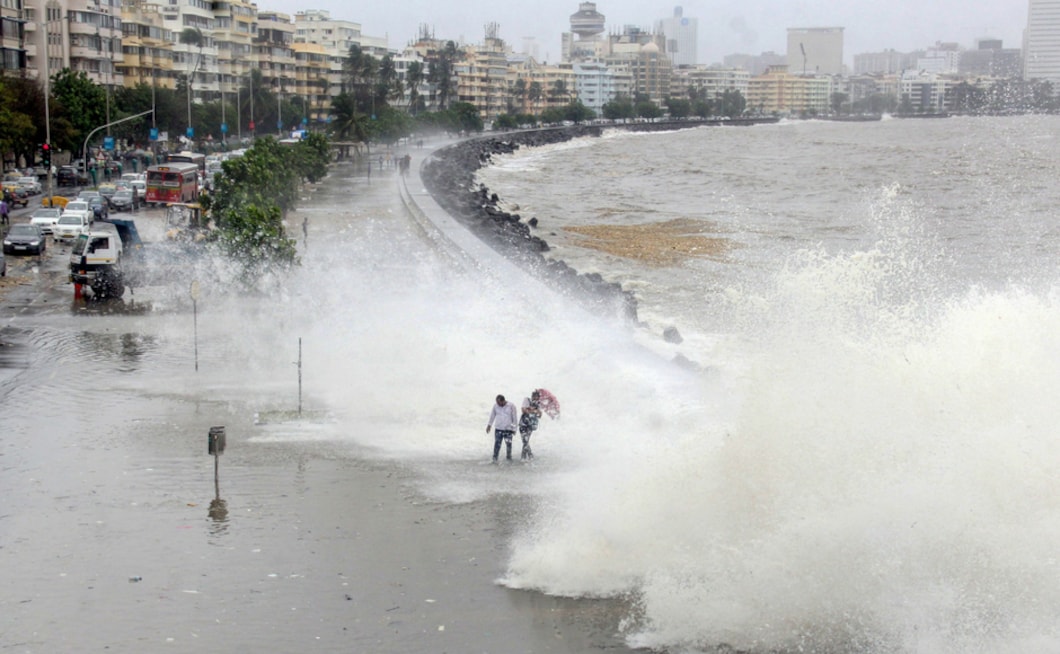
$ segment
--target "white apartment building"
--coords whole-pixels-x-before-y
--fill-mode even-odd
[[[746,98],[751,75],[750,71],[740,68],[704,67],[675,69],[671,79],[671,96],[688,98],[688,89],[693,89],[704,94],[707,99],[714,99],[721,96],[727,90],[739,91]]]
[[[579,101],[585,106],[600,115],[604,105],[613,100],[616,94],[614,79],[614,73],[600,62],[582,62],[573,64],[575,92]]]

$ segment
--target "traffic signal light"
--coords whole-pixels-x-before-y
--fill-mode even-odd
[[[50,168],[51,164],[51,149],[50,144],[45,143],[40,146],[40,151],[42,166],[46,168]]]

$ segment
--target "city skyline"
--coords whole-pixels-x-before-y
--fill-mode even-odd
[[[810,3],[790,3],[779,0],[737,0],[642,3],[631,0],[597,0],[597,9],[606,16],[607,32],[618,31],[627,24],[651,30],[657,20],[671,16],[675,6],[683,7],[684,15],[699,20],[699,64],[718,63],[728,54],[785,53],[788,27],[843,27],[845,31],[844,61],[848,66],[856,53],[887,50],[910,51],[927,48],[938,42],[953,42],[970,49],[979,38],[1002,39],[1006,48],[1020,48],[1028,12],[1028,0],[1004,0],[983,6],[970,5],[964,0],[941,0],[926,4],[913,0],[893,0],[887,4],[863,0],[820,0]],[[352,5],[336,0],[316,0],[310,5],[292,0],[259,0],[259,9],[270,9],[290,14],[313,9],[330,11],[332,17],[357,22],[365,35],[387,38],[390,49],[400,49],[416,38],[421,25],[428,25],[437,37],[472,43],[481,42],[487,22],[500,24],[500,37],[518,50],[526,37],[534,37],[543,60],[558,62],[561,54],[560,35],[570,29],[569,16],[578,10],[579,0],[547,0],[503,6],[484,0],[467,0],[456,5],[443,5],[423,0],[409,0],[393,5]]]

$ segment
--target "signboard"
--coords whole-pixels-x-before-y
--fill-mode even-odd
[[[254,121],[250,121],[249,124],[249,130],[253,131],[255,128],[255,123]]]
[[[157,141],[159,137],[159,130],[156,128],[151,128],[149,138],[153,141]]]
[[[186,128],[186,137],[191,138],[195,137],[194,136],[194,129],[191,125]]]
[[[226,134],[228,132],[228,128],[227,123],[221,123],[220,128],[220,130],[222,134]]]
[[[113,151],[115,145],[114,136],[105,136],[103,144],[104,149],[108,151]]]

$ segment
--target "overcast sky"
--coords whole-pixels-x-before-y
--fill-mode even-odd
[[[683,6],[684,16],[698,18],[700,64],[720,62],[725,55],[734,53],[757,54],[770,50],[785,55],[787,27],[845,27],[844,58],[850,64],[854,54],[892,48],[902,52],[926,48],[942,40],[971,48],[978,37],[1002,38],[1006,48],[1020,48],[1027,17],[1028,0],[816,0],[688,0],[684,2],[646,2],[642,0],[599,0],[596,9],[605,15],[608,33],[629,24],[651,29],[657,19],[672,16],[675,5]],[[257,0],[258,7],[293,14],[304,9],[329,10],[332,17],[361,23],[363,34],[388,38],[389,47],[399,49],[415,38],[420,24],[430,25],[436,37],[472,43],[482,42],[486,22],[499,23],[499,35],[519,52],[525,37],[535,37],[541,58],[555,64],[560,58],[560,34],[569,30],[569,16],[578,10],[579,0],[393,0],[389,2],[350,2],[346,0]]]

